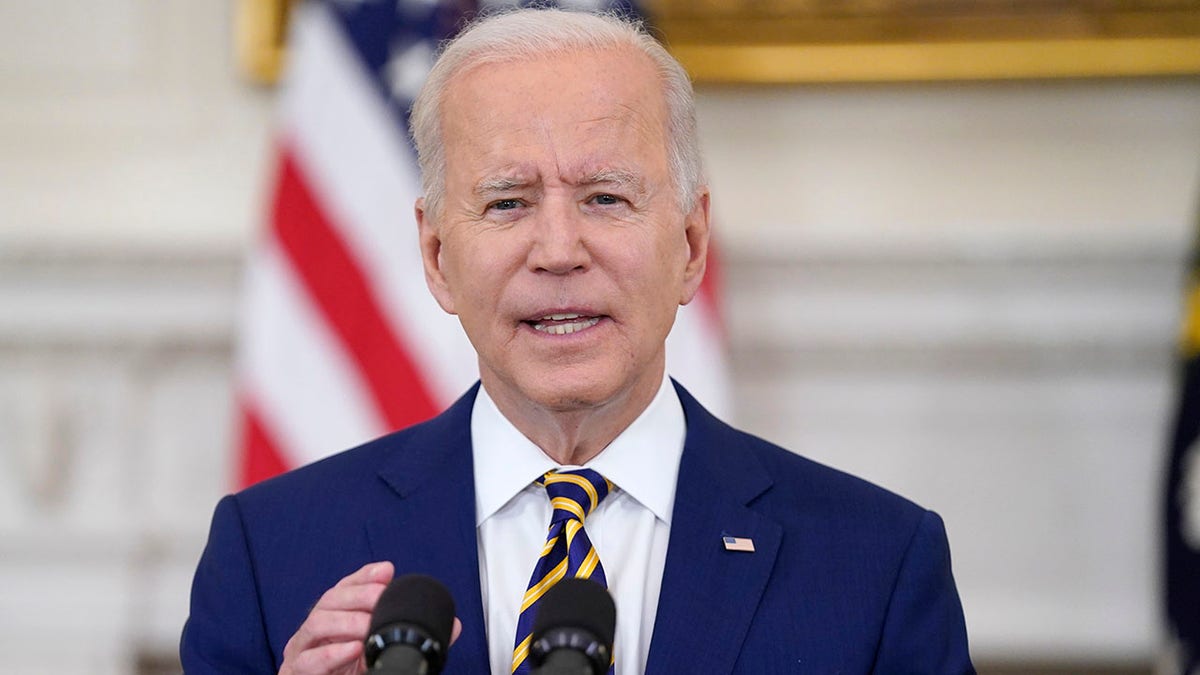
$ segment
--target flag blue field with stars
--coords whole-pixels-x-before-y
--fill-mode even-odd
[[[403,126],[407,137],[409,108],[433,62],[439,43],[452,37],[473,17],[480,13],[521,6],[556,7],[582,11],[614,11],[634,16],[639,15],[637,4],[629,1],[581,0],[554,2],[509,2],[497,0],[325,0],[334,10],[361,62],[392,106],[397,123]]]

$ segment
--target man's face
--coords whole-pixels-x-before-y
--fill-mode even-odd
[[[537,60],[483,65],[453,78],[442,105],[441,131],[446,157],[445,195],[439,213],[426,213],[418,202],[422,249],[429,286],[443,309],[457,315],[479,355],[481,376],[494,399],[554,411],[577,410],[647,398],[660,382],[665,361],[664,344],[679,305],[692,300],[703,274],[708,234],[708,195],[703,193],[690,213],[683,213],[668,166],[666,107],[659,78],[647,56],[630,50],[584,51]]]

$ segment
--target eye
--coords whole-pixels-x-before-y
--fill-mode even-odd
[[[592,202],[598,205],[607,206],[619,204],[622,200],[614,195],[605,193],[603,194],[599,194],[592,197]]]
[[[517,199],[503,199],[492,202],[488,206],[489,210],[505,211],[519,208],[523,205],[521,201]]]

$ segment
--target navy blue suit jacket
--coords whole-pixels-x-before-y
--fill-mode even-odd
[[[947,539],[939,516],[872,484],[815,463],[721,423],[676,384],[686,417],[687,432],[647,673],[762,674],[777,673],[970,673],[963,612],[952,576]],[[464,631],[449,652],[446,674],[487,674],[488,658],[478,565],[470,416],[478,385],[439,417],[250,488],[219,502],[192,589],[191,612],[182,636],[181,654],[186,673],[276,673],[284,646],[325,590],[367,562],[390,559],[399,573],[420,572],[442,579],[454,596]],[[752,538],[754,553],[724,550],[722,535]]]

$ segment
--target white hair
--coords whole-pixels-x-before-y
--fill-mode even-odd
[[[695,109],[691,80],[683,68],[645,28],[640,21],[616,14],[597,14],[545,8],[508,10],[478,18],[444,46],[412,106],[410,118],[411,133],[417,152],[427,213],[439,214],[444,193],[446,170],[440,119],[442,103],[449,83],[457,75],[484,64],[528,60],[580,50],[602,50],[626,47],[638,49],[652,60],[661,79],[668,114],[667,127],[668,159],[678,203],[686,214],[693,208],[703,181],[703,173],[696,128]]]

